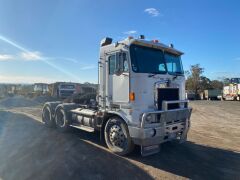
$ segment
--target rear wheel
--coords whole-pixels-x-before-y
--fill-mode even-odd
[[[105,126],[104,133],[105,141],[109,149],[113,152],[119,155],[126,155],[130,153],[134,148],[134,145],[130,136],[129,133],[126,123],[120,118],[115,116],[115,117],[110,118],[107,122]]]
[[[45,126],[50,127],[51,127],[51,128],[55,126],[55,124],[53,116],[51,110],[49,106],[44,106],[42,114],[42,121],[44,122]]]
[[[61,107],[60,107],[56,109],[55,116],[55,121],[57,129],[61,132],[67,132],[69,129],[70,128],[69,125],[68,115],[66,111],[63,111],[65,110]]]

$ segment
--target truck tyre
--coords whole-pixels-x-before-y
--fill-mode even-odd
[[[43,108],[42,113],[42,121],[44,124],[46,126],[50,128],[51,128],[55,127],[55,123],[51,109],[49,105],[45,105]]]
[[[57,130],[61,132],[65,132],[69,131],[70,127],[69,124],[70,124],[69,120],[70,116],[69,118],[69,112],[68,112],[61,106],[59,107],[57,107],[55,113],[55,121]]]
[[[104,129],[104,133],[105,141],[109,149],[116,154],[121,155],[126,155],[130,153],[134,148],[134,144],[129,134],[129,132],[126,123],[120,118],[116,116],[112,117],[107,121],[107,122]]]
[[[236,100],[239,101],[240,101],[240,96],[237,96]]]

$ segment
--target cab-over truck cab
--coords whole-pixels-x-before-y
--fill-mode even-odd
[[[97,97],[97,106],[74,104],[63,104],[59,102],[46,103],[43,109],[43,121],[51,126],[55,126],[63,132],[70,126],[89,131],[100,131],[109,149],[115,153],[122,155],[130,153],[135,145],[140,145],[142,155],[148,155],[159,151],[159,145],[164,142],[176,139],[182,142],[186,140],[190,124],[191,108],[188,107],[188,102],[185,98],[185,79],[181,59],[182,52],[174,49],[172,45],[168,46],[156,41],[145,41],[142,35],[138,40],[130,37],[120,42],[112,43],[112,39],[106,38],[101,41],[99,65],[98,68],[99,75],[98,80],[99,87]]]

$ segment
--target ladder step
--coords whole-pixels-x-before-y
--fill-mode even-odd
[[[89,132],[94,132],[95,131],[94,128],[82,125],[76,124],[71,124],[73,125],[69,125],[72,127],[83,130]]]

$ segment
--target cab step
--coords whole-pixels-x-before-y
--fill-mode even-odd
[[[82,125],[76,124],[71,124],[70,126],[75,128],[83,130],[89,132],[94,132],[95,131],[94,128]]]

